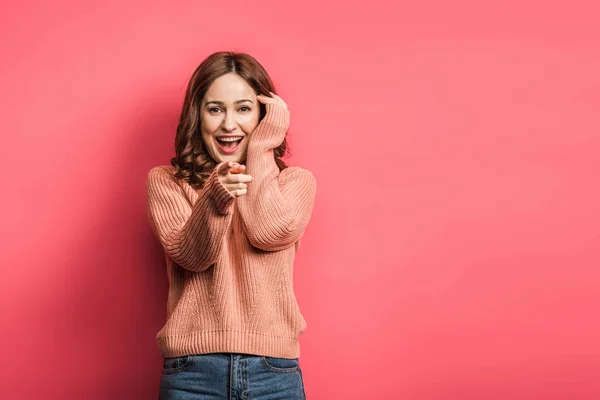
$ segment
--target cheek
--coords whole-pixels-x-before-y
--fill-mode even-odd
[[[201,121],[201,128],[202,136],[205,138],[209,138],[213,136],[214,131],[218,129],[220,123],[214,119],[210,118],[202,118]]]
[[[201,137],[205,148],[211,148],[215,146],[215,140],[213,139],[213,135],[209,132],[205,132],[205,130],[203,127]]]
[[[243,131],[248,135],[252,133],[255,129],[257,125],[257,124],[253,122],[249,122],[243,125],[242,124]]]
[[[243,127],[245,132],[248,133],[252,132],[256,127],[258,125],[259,121],[258,122],[259,117],[258,113],[255,115],[251,115],[246,117],[242,120],[240,121],[240,125]]]

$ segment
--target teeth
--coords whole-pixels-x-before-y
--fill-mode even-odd
[[[222,137],[224,138],[219,138],[218,140],[227,142],[231,142],[240,140],[243,137],[232,137],[228,138]]]

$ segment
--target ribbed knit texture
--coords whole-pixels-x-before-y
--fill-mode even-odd
[[[245,174],[252,175],[253,181],[248,183],[247,195],[237,198],[232,196],[218,178],[216,166],[201,190],[194,190],[186,181],[174,179],[172,166],[156,166],[149,171],[147,184],[148,216],[153,232],[164,249],[169,283],[166,323],[156,336],[162,357],[221,352],[232,352],[294,359],[300,355],[299,337],[306,328],[306,322],[301,313],[293,290],[293,263],[302,236],[311,216],[316,193],[316,181],[311,171],[292,165],[280,172],[274,160],[273,149],[282,143],[289,121],[289,111],[278,105],[266,104],[267,114],[258,127],[249,135]]]

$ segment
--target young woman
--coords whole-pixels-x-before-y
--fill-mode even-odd
[[[147,185],[149,221],[153,231],[164,249],[169,283],[166,323],[157,335],[157,342],[164,360],[160,389],[160,400],[207,399],[305,399],[304,384],[299,363],[299,337],[306,328],[306,322],[301,313],[293,290],[293,261],[312,212],[316,191],[316,179],[310,171],[296,166],[287,166],[281,159],[285,152],[290,113],[286,104],[277,94],[268,74],[254,58],[244,53],[218,52],[211,55],[200,64],[189,81],[175,140],[176,155],[168,166],[156,166],[149,171]]]

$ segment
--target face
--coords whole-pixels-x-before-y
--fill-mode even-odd
[[[260,110],[255,91],[248,85],[244,79],[233,73],[228,73],[216,79],[208,89],[201,104],[201,132],[203,141],[208,152],[217,163],[228,161],[244,163],[249,135],[255,129],[259,122]]]

